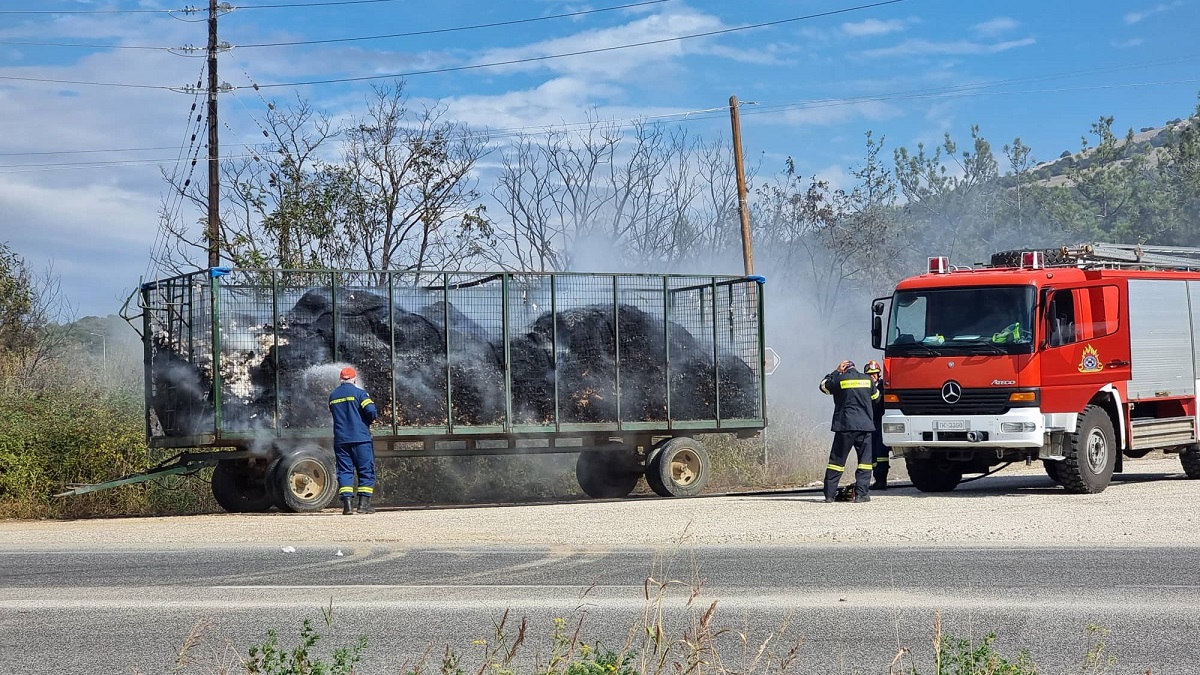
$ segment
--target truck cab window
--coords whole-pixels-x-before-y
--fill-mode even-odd
[[[1060,290],[1055,292],[1050,301],[1048,342],[1051,347],[1055,347],[1070,344],[1076,341],[1076,327],[1074,293],[1070,290]]]

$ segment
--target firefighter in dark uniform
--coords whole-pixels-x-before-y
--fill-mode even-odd
[[[357,386],[357,373],[353,367],[344,367],[340,373],[340,385],[329,395],[329,407],[333,419],[334,447],[339,487],[339,496],[343,503],[343,515],[352,515],[351,504],[354,494],[357,473],[358,512],[366,514],[375,513],[370,501],[374,491],[375,475],[373,444],[369,426],[377,418],[377,409],[368,393]]]
[[[822,392],[834,396],[834,408],[831,429],[835,434],[824,480],[824,494],[826,502],[833,502],[836,498],[839,481],[845,470],[845,463],[852,449],[857,452],[858,462],[855,474],[855,502],[868,502],[872,465],[871,437],[876,427],[873,412],[873,397],[881,397],[870,377],[858,371],[852,361],[846,360],[822,380],[819,387]]]
[[[872,435],[873,471],[875,481],[871,486],[871,490],[887,490],[887,478],[890,466],[890,449],[883,444],[882,435],[882,419],[884,411],[884,382],[881,364],[875,360],[870,360],[865,364],[863,372],[870,376],[875,386],[875,390],[872,395],[873,409],[873,415],[876,428]]]

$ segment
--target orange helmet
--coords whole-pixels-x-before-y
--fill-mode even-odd
[[[880,363],[875,360],[869,360],[865,365],[863,372],[866,374],[877,374],[882,372],[882,368]]]

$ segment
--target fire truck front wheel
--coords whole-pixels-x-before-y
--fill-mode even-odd
[[[937,456],[923,458],[910,455],[906,457],[906,466],[910,480],[919,491],[926,492],[945,492],[952,491],[961,481],[963,473],[962,468],[955,463]]]
[[[1200,446],[1191,446],[1180,452],[1180,459],[1184,472],[1189,479],[1200,479]]]
[[[1112,422],[1107,412],[1099,406],[1089,404],[1079,416],[1076,433],[1071,436],[1064,453],[1066,457],[1060,468],[1061,483],[1068,493],[1091,494],[1102,492],[1110,483],[1115,466],[1117,450]]]

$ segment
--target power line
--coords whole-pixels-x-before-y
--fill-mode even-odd
[[[290,87],[402,78],[411,76],[475,70],[508,65],[537,62],[569,57],[602,53],[739,32],[825,17],[901,3],[908,0],[883,0],[878,2],[783,19],[655,40],[556,54],[522,58],[505,61],[400,73],[257,85],[261,88]],[[175,90],[171,87],[144,85],[5,76],[0,75],[0,79],[88,86],[109,86]]]
[[[235,45],[236,48],[251,48],[308,45],[324,44],[385,39],[422,36],[508,26],[581,16],[664,3],[671,0],[647,0],[647,1],[609,7],[543,16],[456,27],[367,36],[286,42],[258,43]]]
[[[95,14],[148,13],[162,14],[195,12],[195,8],[183,8],[179,9],[60,9],[56,10],[36,9],[17,9],[13,10],[5,9],[0,10],[0,14]]]
[[[636,3],[536,17],[518,19],[471,25],[388,34],[325,39],[230,45],[234,48],[251,48],[312,45],[375,40],[422,36],[508,26],[582,16],[665,3],[672,0],[647,0]],[[125,45],[82,43],[23,41],[0,40],[0,44],[18,46],[38,46],[107,49],[163,50],[175,52],[173,47],[141,45]]]
[[[536,62],[576,56],[595,54],[726,34],[767,27],[864,10],[904,2],[908,0],[883,0],[879,2],[784,19],[655,40],[556,54],[522,58],[505,61],[400,73],[342,78],[258,85],[262,88],[269,88],[340,83],[386,79],[395,79],[418,75],[446,73]]]

